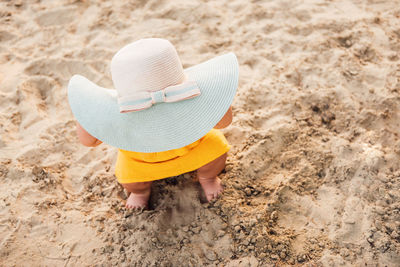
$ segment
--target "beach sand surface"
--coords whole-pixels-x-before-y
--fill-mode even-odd
[[[133,1],[16,0],[0,2],[0,266],[281,266],[294,265],[317,266],[400,266],[400,6],[398,1],[371,0],[299,1],[265,1],[223,0],[219,1],[165,0]],[[124,209],[126,195],[113,174],[117,150],[104,144],[92,149],[79,145],[75,130],[75,121],[67,103],[66,86],[71,76],[77,74],[85,76],[101,86],[111,88],[110,63],[112,57],[123,45],[148,36],[166,38],[174,44],[185,68],[231,51],[237,55],[240,65],[240,78],[238,92],[233,104],[234,121],[224,132],[232,146],[225,171],[220,175],[225,187],[224,195],[213,203],[206,203],[193,173],[154,182],[150,210],[136,213]]]

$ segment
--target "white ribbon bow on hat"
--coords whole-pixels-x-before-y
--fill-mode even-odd
[[[199,87],[195,81],[185,81],[184,83],[167,87],[161,90],[156,91],[152,92],[144,91],[146,92],[138,92],[133,95],[124,97],[119,97],[118,102],[120,106],[120,113],[125,113],[135,111],[139,111],[145,109],[150,108],[153,104],[166,102],[167,103],[172,102],[176,102],[188,99],[193,98],[201,94]]]

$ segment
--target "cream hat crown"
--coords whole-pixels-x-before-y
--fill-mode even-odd
[[[114,85],[118,93],[118,102],[120,105],[120,112],[138,111],[149,107],[153,104],[161,102],[174,102],[194,97],[200,94],[200,90],[191,81],[184,83],[185,77],[181,62],[174,47],[168,40],[156,38],[148,38],[139,40],[124,47],[115,54],[111,62],[111,72]],[[171,91],[174,91],[174,97],[171,97]],[[179,85],[181,86],[170,88],[168,87]],[[151,93],[159,91],[158,95]],[[169,97],[165,96],[170,92]]]
[[[177,53],[173,45],[168,40],[155,38],[142,39],[124,47],[115,54],[111,62],[111,72],[114,85],[118,92],[119,96],[127,96],[133,92],[150,91],[155,91],[163,89],[169,86],[178,84],[183,82],[184,76],[183,68]]]

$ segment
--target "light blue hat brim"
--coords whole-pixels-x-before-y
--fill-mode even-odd
[[[108,144],[124,150],[140,152],[160,152],[180,148],[190,144],[201,138],[213,128],[222,118],[232,103],[238,86],[238,65],[237,58],[233,53],[229,53],[189,68],[184,71],[189,80],[196,81],[201,91],[201,95],[194,98],[172,103],[160,103],[141,111],[125,113],[120,113],[116,90],[104,88],[99,86],[80,75],[74,75],[71,79],[68,86],[68,98],[71,109],[78,122],[94,137]]]

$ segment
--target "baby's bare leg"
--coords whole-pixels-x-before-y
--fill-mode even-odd
[[[136,182],[138,183],[133,183],[121,184],[130,194],[126,202],[126,207],[132,209],[148,208],[148,201],[150,196],[151,190],[151,186],[152,182]]]
[[[213,161],[201,167],[197,171],[197,175],[200,183],[205,193],[206,197],[208,201],[218,197],[218,196],[223,190],[220,179],[216,176],[224,169],[227,156],[226,152],[225,154],[221,156]]]

